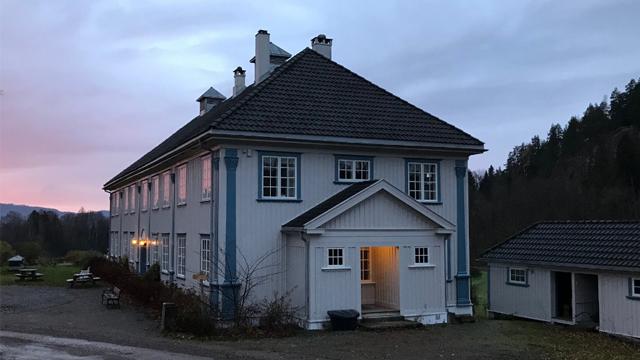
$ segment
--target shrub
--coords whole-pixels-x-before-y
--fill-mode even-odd
[[[17,247],[17,251],[20,255],[24,257],[26,263],[31,264],[35,263],[37,259],[38,259],[42,252],[42,248],[38,242],[34,241],[30,241],[19,244]]]
[[[0,263],[4,264],[10,258],[15,255],[15,252],[12,246],[8,243],[4,241],[0,241]]]
[[[144,273],[143,278],[146,281],[160,281],[160,267],[158,263],[154,263],[154,264],[150,266],[148,270]]]
[[[260,306],[261,317],[260,320],[260,327],[269,335],[282,336],[290,334],[297,329],[296,313],[297,309],[292,306],[289,294],[280,295],[275,292],[271,300],[265,299]]]

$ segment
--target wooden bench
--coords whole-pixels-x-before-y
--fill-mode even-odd
[[[101,303],[107,307],[120,307],[120,302],[119,304],[121,290],[117,287],[112,287],[114,288],[103,290]]]

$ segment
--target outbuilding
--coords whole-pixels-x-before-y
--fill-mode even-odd
[[[484,253],[480,259],[488,263],[488,308],[490,313],[511,315],[536,320],[572,325],[592,326],[603,332],[640,338],[640,220],[627,221],[579,221],[541,222],[533,225]]]
[[[11,257],[8,261],[9,270],[16,270],[21,269],[24,263],[24,257],[20,256],[21,255],[18,255]]]

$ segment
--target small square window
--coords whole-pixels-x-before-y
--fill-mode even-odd
[[[510,268],[509,271],[509,282],[515,284],[526,284],[527,280],[527,273],[526,269],[518,268]]]
[[[426,247],[415,247],[414,250],[414,263],[417,264],[427,264],[429,263],[429,259],[428,248]]]
[[[337,267],[344,266],[344,258],[343,253],[344,249],[342,248],[329,248],[328,251],[328,263],[327,263],[329,267]]]

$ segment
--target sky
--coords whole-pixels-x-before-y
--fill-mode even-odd
[[[489,152],[471,157],[469,167],[474,171],[503,165],[510,149],[537,134],[544,136],[553,123],[565,124],[571,116],[580,115],[589,103],[600,102],[613,90],[640,76],[640,20],[640,1],[468,1],[229,1],[42,1],[0,0],[0,201],[52,207],[67,211],[108,209],[108,196],[100,188],[108,180],[198,114],[196,98],[210,86],[229,96],[233,85],[232,70],[239,65],[248,70],[247,79],[253,79],[253,67],[249,62],[254,50],[254,35],[258,29],[268,29],[273,42],[293,54],[309,46],[310,39],[321,32],[334,39],[332,59],[397,95],[484,141]]]

